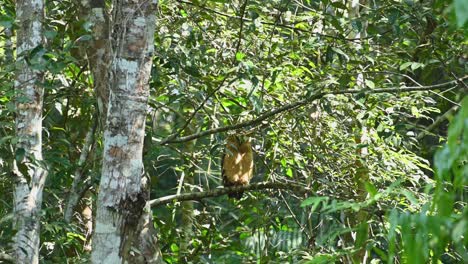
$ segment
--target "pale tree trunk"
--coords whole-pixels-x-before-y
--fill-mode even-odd
[[[154,39],[156,0],[144,0],[122,1],[114,0],[113,5],[113,19],[112,34],[113,60],[111,64],[111,81],[107,120],[104,135],[104,149],[102,171],[97,205],[96,222],[91,259],[92,263],[156,263],[160,261],[160,254],[154,244],[148,245],[149,241],[142,240],[151,238],[152,228],[150,208],[145,206],[149,197],[145,184],[142,180],[143,172],[142,154],[144,137],[147,105]],[[137,248],[138,252],[132,249]]]
[[[19,27],[17,31],[17,57],[15,86],[16,98],[16,134],[18,141],[16,148],[16,160],[14,166],[15,185],[14,196],[14,227],[16,231],[14,239],[14,250],[16,263],[39,263],[40,223],[40,216],[43,188],[47,174],[42,159],[42,119],[43,89],[41,84],[43,73],[33,69],[32,65],[41,63],[39,56],[35,56],[30,51],[42,44],[44,9],[44,4],[42,0],[16,0],[16,14]],[[26,59],[30,60],[28,64]]]
[[[13,35],[12,28],[5,28],[5,38],[6,36],[4,47],[5,52],[5,56],[4,60],[3,65],[14,65],[13,45],[13,40],[12,42]]]
[[[194,212],[194,201],[185,201],[181,203],[181,237],[179,249],[179,263],[185,263],[189,262],[190,250],[191,243],[193,236]],[[184,177],[181,177],[180,185],[185,192],[189,192],[193,191],[195,174],[194,167],[192,163],[194,159],[194,148],[197,140],[195,140],[185,143],[185,164]],[[193,130],[190,126],[186,128],[188,134],[192,134]]]
[[[107,111],[109,92],[108,80],[109,76],[109,69],[111,54],[109,30],[109,17],[105,7],[105,0],[84,0],[80,1],[81,7],[81,16],[91,23],[92,39],[88,47],[82,46],[79,48],[86,51],[80,53],[87,55],[93,78],[94,87],[98,104],[99,118],[102,128],[105,123]],[[83,183],[86,179],[83,174],[81,168],[88,156],[89,148],[93,142],[94,133],[96,132],[96,128],[92,127],[87,135],[79,161],[78,168],[74,175],[74,178],[65,209],[64,217],[66,222],[70,222],[75,208],[81,197]]]
[[[188,262],[190,253],[190,247],[193,236],[194,207],[194,201],[183,201],[181,204],[181,237],[179,251],[179,262],[181,263]],[[194,174],[193,169],[187,168],[185,172],[185,177],[184,184],[188,192],[192,191],[192,187],[194,183]]]
[[[367,224],[368,216],[366,211],[362,210],[351,214],[349,218],[349,224],[353,227],[358,227],[358,231],[353,233],[350,239],[355,247],[362,247],[352,256],[352,261],[355,263],[367,263],[368,253],[364,245],[356,245],[358,233],[357,232],[368,232],[368,228]],[[369,170],[365,161],[368,154],[368,148],[364,146],[357,150],[356,171],[353,180],[357,188],[356,192],[358,196],[358,201],[364,201],[367,196],[367,192],[365,188],[365,183],[369,181]],[[355,42],[356,48],[361,50],[363,40],[367,35],[366,29],[367,27],[367,21],[361,18],[361,10],[365,10],[363,7],[367,5],[367,0],[353,0],[349,2],[349,19],[359,19],[362,26],[361,32],[353,32],[350,37],[361,39]],[[356,120],[357,128],[355,135],[355,141],[356,145],[364,145],[368,143],[369,139],[369,132],[365,121]],[[364,89],[366,88],[364,74],[360,73],[356,77],[356,83],[359,88]],[[356,108],[359,111],[365,111],[365,109]]]
[[[86,53],[91,71],[93,76],[94,86],[96,94],[101,125],[101,127],[104,127],[106,121],[107,109],[109,101],[109,70],[111,58],[110,27],[110,19],[105,4],[106,0],[80,0],[81,5],[82,15],[91,25],[92,34],[92,38],[90,46],[86,48]]]
[[[87,46],[83,45],[79,47],[81,56],[86,54],[93,78],[94,88],[98,105],[99,121],[101,129],[105,125],[109,95],[109,71],[111,55],[109,24],[109,16],[105,4],[105,0],[82,0],[80,3],[80,17],[89,22],[91,27],[92,39]],[[78,163],[78,167],[74,174],[73,182],[66,203],[64,214],[64,218],[67,223],[71,222],[73,214],[83,195],[90,196],[91,192],[86,192],[89,186],[87,182],[91,181],[82,169],[89,156],[89,152],[94,142],[94,134],[99,131],[95,125],[88,131]],[[92,214],[86,214],[82,213],[82,218],[85,222],[86,233],[85,249],[90,250],[90,243],[88,234],[92,233],[93,225]],[[92,209],[92,204],[88,204],[82,212],[90,212]]]

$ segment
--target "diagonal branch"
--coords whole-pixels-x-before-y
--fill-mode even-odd
[[[458,109],[459,108],[459,104],[452,106],[451,108],[442,115],[436,118],[434,122],[426,128],[418,135],[416,139],[418,140],[422,140],[423,138],[429,134],[436,128],[444,121],[450,116],[454,114]]]
[[[292,110],[311,103],[316,100],[328,95],[351,94],[361,94],[396,93],[424,91],[430,91],[436,89],[443,89],[451,85],[457,85],[467,79],[468,79],[468,75],[455,80],[435,85],[424,86],[402,87],[397,87],[374,89],[353,89],[325,92],[320,92],[302,100],[271,110],[262,114],[256,118],[248,121],[237,124],[215,128],[179,138],[174,138],[170,137],[158,143],[161,145],[172,143],[180,143],[185,142],[209,135],[238,129],[246,127],[255,126],[260,124],[267,119],[283,112]]]
[[[148,201],[146,206],[154,207],[160,205],[178,201],[196,200],[200,200],[205,198],[216,197],[224,195],[230,193],[235,193],[241,191],[248,191],[270,189],[274,189],[278,190],[280,189],[291,190],[296,193],[310,193],[313,191],[309,188],[301,185],[291,183],[269,182],[260,182],[244,186],[237,186],[212,190],[201,192],[181,193],[183,194],[170,195]]]

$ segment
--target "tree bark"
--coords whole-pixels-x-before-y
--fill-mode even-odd
[[[78,167],[74,174],[73,182],[69,192],[64,213],[64,218],[67,223],[70,223],[76,208],[83,196],[91,196],[91,192],[85,190],[90,186],[85,183],[90,180],[83,167],[88,158],[90,150],[94,144],[94,135],[97,131],[101,132],[105,124],[109,99],[109,68],[111,57],[111,48],[109,28],[110,23],[109,14],[105,5],[105,0],[83,0],[79,2],[80,8],[79,17],[90,22],[90,29],[92,38],[88,45],[83,44],[79,46],[79,55],[87,57],[89,66],[93,77],[93,82],[98,108],[98,119],[86,136],[85,140],[78,163]],[[82,216],[85,221],[86,236],[85,249],[88,250],[91,248],[88,235],[93,231],[93,218],[92,214],[84,214],[83,212],[87,212],[91,210],[94,205],[90,204],[86,211],[82,211]]]
[[[109,98],[109,69],[111,61],[111,42],[109,29],[110,27],[110,21],[108,12],[105,5],[105,0],[80,0],[82,17],[91,23],[92,39],[89,46],[86,50],[86,53],[93,78],[94,88],[96,95],[99,113],[99,119],[102,128],[105,125],[108,108]]]
[[[181,235],[179,251],[179,262],[183,263],[190,261],[186,258],[188,258],[190,251],[190,247],[193,236],[194,207],[193,201],[189,200],[181,203]],[[184,147],[185,149],[184,155],[185,168],[184,172],[185,177],[181,177],[181,182],[180,184],[184,193],[188,190],[192,191],[195,182],[194,179],[195,173],[193,165],[191,163],[192,160],[194,160],[193,154],[196,141],[195,139],[194,141],[186,142]],[[186,128],[191,134],[193,129],[190,126]]]
[[[93,239],[92,263],[136,263],[128,261],[136,254],[146,254],[142,252],[136,252],[131,249],[131,245],[135,244],[141,234],[138,229],[142,226],[140,221],[146,216],[144,208],[149,196],[142,183],[143,168],[142,155],[146,113],[149,90],[148,84],[151,71],[154,40],[155,18],[155,8],[157,1],[123,1],[115,0],[113,14],[113,29],[112,36],[113,60],[111,64],[111,84],[106,126],[104,134],[104,144],[103,165],[97,204],[96,227]],[[158,255],[148,253],[140,262],[153,263],[159,260],[153,258]]]
[[[47,174],[42,159],[42,122],[43,88],[41,84],[43,73],[38,69],[41,63],[41,47],[43,40],[43,30],[44,4],[42,0],[16,0],[16,13],[19,27],[17,31],[17,56],[15,85],[16,99],[16,120],[15,124],[17,140],[16,149],[16,157],[13,174],[15,178],[14,203],[14,225],[16,232],[14,239],[14,250],[16,263],[30,263],[34,264],[39,262],[40,218],[43,188]]]
[[[369,132],[365,121],[356,120],[357,129],[355,136],[355,142],[357,146],[363,146],[357,149],[355,165],[356,170],[353,180],[356,187],[356,193],[358,201],[362,201],[366,200],[367,192],[364,185],[369,181],[369,170],[366,161],[368,153],[368,149],[366,145],[369,141]],[[348,243],[358,249],[351,257],[353,263],[367,263],[368,254],[365,241],[358,241],[358,236],[362,236],[362,234],[358,234],[364,232],[367,237],[368,229],[368,215],[366,211],[361,210],[358,212],[351,212],[348,216],[348,222],[351,228],[357,228],[357,231],[353,231],[345,237]],[[356,42],[356,49],[362,49],[363,40],[367,37],[367,22],[365,18],[361,18],[361,7],[367,5],[367,0],[353,0],[349,2],[349,19],[359,19],[362,25],[362,28],[360,32],[353,31],[351,37],[358,39]],[[364,90],[366,87],[364,75],[363,73],[359,73],[356,77],[356,84],[358,88]],[[366,111],[358,106],[357,111]]]

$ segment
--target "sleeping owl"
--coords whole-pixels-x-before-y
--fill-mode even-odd
[[[222,159],[222,174],[224,188],[225,187],[244,185],[248,185],[253,176],[253,154],[251,145],[250,140],[242,141],[240,137],[234,136],[229,136],[226,140],[225,152]],[[229,197],[239,199],[242,197],[243,191],[240,192],[227,194]]]

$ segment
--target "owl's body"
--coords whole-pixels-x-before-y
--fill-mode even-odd
[[[249,141],[241,142],[238,137],[234,136],[227,137],[226,149],[222,161],[222,169],[223,185],[226,187],[244,185],[248,185],[253,176],[253,154],[251,144]],[[243,192],[229,194],[229,197],[234,198],[241,199]]]

